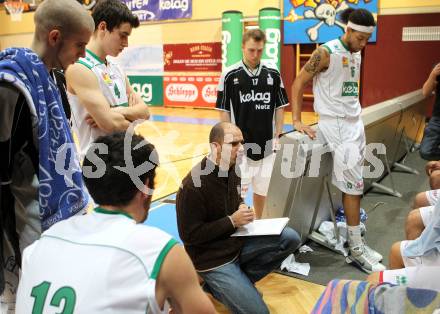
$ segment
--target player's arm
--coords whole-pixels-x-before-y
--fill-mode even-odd
[[[143,119],[145,120],[149,119],[150,115],[149,108],[148,110],[148,105],[144,103],[141,96],[133,90],[131,86],[127,77],[126,76],[125,82],[126,80],[126,85],[127,97],[129,105],[128,107],[117,107],[111,108],[114,110],[124,115],[125,118],[130,121],[134,121],[139,119]]]
[[[196,272],[190,259],[187,254],[181,246],[175,245],[168,253],[165,258],[156,282],[156,298],[159,305],[163,304],[165,299],[169,300],[174,312],[177,313],[206,314],[215,313],[214,307],[208,297],[201,288],[198,281]]]
[[[67,87],[69,91],[77,96],[82,106],[84,106],[90,116],[89,123],[93,125],[94,123],[100,129],[108,133],[118,131],[127,130],[129,123],[122,114],[109,110],[110,106],[103,94],[101,90],[97,79],[93,72],[83,65],[76,63],[68,68],[66,72],[66,77]]]
[[[295,79],[292,85],[292,115],[293,125],[295,129],[303,133],[307,134],[312,138],[314,138],[316,133],[310,126],[304,125],[301,121],[301,116],[303,100],[303,95],[305,87],[310,80],[319,73],[329,67],[330,61],[330,57],[329,53],[326,49],[322,47],[318,47],[304,66],[298,75]]]
[[[277,108],[275,112],[275,136],[277,139],[282,132],[283,132],[284,118],[284,107],[279,107],[281,108]]]
[[[440,74],[440,63],[438,63],[433,69],[430,74],[428,78],[424,84],[422,90],[424,97],[427,97],[431,95],[437,84],[437,78]]]

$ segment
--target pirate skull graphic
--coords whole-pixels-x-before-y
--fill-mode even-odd
[[[293,22],[304,19],[315,19],[320,21],[313,26],[307,29],[307,34],[311,41],[316,41],[318,37],[318,33],[321,26],[325,24],[329,26],[332,26],[336,25],[340,27],[345,30],[346,25],[337,19],[337,14],[342,11],[348,8],[348,6],[345,2],[331,1],[327,1],[319,4],[312,9],[304,11],[304,16],[297,15],[293,8],[289,14],[286,18],[286,20]]]

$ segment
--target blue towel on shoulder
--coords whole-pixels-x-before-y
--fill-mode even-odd
[[[89,198],[83,183],[81,171],[71,132],[62,107],[61,95],[47,68],[37,55],[32,50],[24,48],[9,48],[0,52],[0,81],[12,84],[24,95],[29,106],[33,122],[39,125],[33,125],[33,129],[36,130],[34,140],[39,152],[39,169],[38,173],[39,183],[39,196],[40,216],[42,229],[45,230],[58,221],[66,219],[76,214],[86,206]]]

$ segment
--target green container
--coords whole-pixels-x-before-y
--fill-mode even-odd
[[[151,106],[163,106],[163,76],[128,76],[130,84],[134,91],[138,93],[142,98],[145,103]]]
[[[271,62],[277,66],[278,70],[280,70],[280,65],[281,37],[281,33],[280,28],[281,22],[280,20],[281,16],[280,9],[276,8],[264,8],[259,10],[259,28],[266,33],[266,43],[265,48],[263,52],[262,60]]]
[[[222,68],[224,69],[229,66],[236,63],[242,59],[242,49],[241,49],[243,30],[243,21],[242,23],[243,16],[242,12],[238,11],[226,11],[222,13]]]

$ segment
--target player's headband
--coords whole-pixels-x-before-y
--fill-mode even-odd
[[[348,27],[354,30],[365,33],[369,33],[370,34],[374,32],[374,26],[365,26],[356,24],[349,21],[347,25],[347,27]]]

